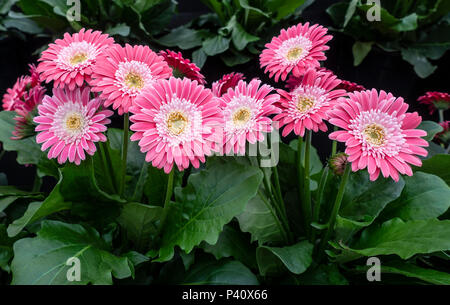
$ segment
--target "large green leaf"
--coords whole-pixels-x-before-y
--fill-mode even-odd
[[[405,221],[411,220],[430,219],[436,218],[445,213],[450,208],[450,187],[441,179],[437,176],[420,172],[416,172],[412,177],[405,176],[404,179],[406,184],[400,197],[389,205],[382,216],[386,219],[398,217]]]
[[[415,168],[417,170],[438,176],[442,179],[450,186],[450,154],[436,154],[431,158],[423,160],[421,168]]]
[[[212,56],[225,52],[229,47],[230,39],[224,37],[220,35],[217,35],[207,39],[203,42],[203,50],[208,56]]]
[[[210,245],[204,242],[201,245],[201,246],[205,252],[213,254],[217,259],[232,257],[237,260],[242,262],[247,266],[255,269],[257,268],[256,259],[256,248],[250,244],[249,239],[241,232],[228,225],[226,225],[220,235],[218,240],[216,244]]]
[[[312,259],[313,245],[306,241],[302,241],[291,246],[281,247],[276,247],[260,246],[257,250],[257,259],[258,265],[261,275],[273,275],[281,273],[286,269],[295,274],[300,274],[306,271],[306,269],[312,264]]]
[[[354,60],[353,64],[356,66],[360,65],[366,56],[368,55],[372,48],[373,42],[364,42],[356,41],[353,45],[352,49]]]
[[[257,167],[245,166],[231,160],[221,160],[217,158],[209,158],[206,169],[191,175],[185,188],[175,188],[176,202],[169,205],[169,210],[163,231],[162,242],[159,252],[159,261],[165,261],[171,259],[174,253],[174,247],[178,245],[183,250],[189,253],[193,247],[205,241],[211,244],[215,244],[224,225],[234,217],[243,212],[247,203],[256,193],[262,179],[262,173]]]
[[[297,284],[302,285],[348,285],[348,281],[340,272],[337,264],[320,264],[315,268],[311,268],[297,277],[296,280]]]
[[[176,46],[184,50],[189,49],[202,45],[202,40],[201,36],[199,32],[185,27],[179,27],[174,29],[168,34],[164,36],[157,40],[161,44],[165,46],[172,47]]]
[[[13,256],[13,243],[17,240],[23,237],[24,236],[19,235],[13,238],[8,237],[6,229],[6,227],[4,224],[0,224],[0,269],[2,269],[7,272],[9,272],[10,271],[9,262]]]
[[[354,255],[353,259],[363,256],[368,256],[389,255],[394,254],[399,256],[403,259],[407,259],[416,254],[425,254],[440,251],[450,250],[450,220],[444,220],[440,221],[435,219],[423,220],[417,220],[405,222],[400,219],[396,218],[382,224],[382,225],[369,228],[363,231],[360,239],[353,245],[350,248],[342,245],[344,249]]]
[[[421,129],[427,132],[427,135],[424,137],[423,138],[428,141],[432,141],[435,135],[443,130],[442,126],[437,123],[433,121],[422,121],[420,125],[416,128]]]
[[[37,237],[21,239],[14,244],[14,258],[11,264],[11,268],[13,276],[12,284],[21,285],[45,285],[54,284],[58,285],[83,284],[112,284],[112,276],[121,279],[131,276],[132,272],[127,258],[121,258],[109,253],[109,247],[94,229],[75,224],[68,224],[57,221],[44,221]],[[80,281],[69,281],[67,276],[70,266],[66,265],[67,260],[73,257],[78,258],[80,262]]]

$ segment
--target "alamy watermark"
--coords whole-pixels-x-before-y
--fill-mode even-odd
[[[379,258],[377,257],[368,257],[366,265],[371,267],[367,269],[366,277],[369,282],[380,282],[381,280],[381,262]]]
[[[67,266],[71,266],[66,273],[66,277],[69,282],[72,282],[77,281],[77,282],[81,281],[81,263],[78,257],[69,257],[71,258],[67,259],[66,264]]]
[[[80,22],[81,20],[81,4],[80,0],[67,0],[66,3],[68,7],[66,14],[66,17],[69,22],[73,22],[75,21]]]

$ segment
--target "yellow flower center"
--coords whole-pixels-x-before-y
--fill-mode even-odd
[[[129,88],[143,89],[145,83],[143,79],[139,74],[133,72],[129,72],[125,78],[125,82]]]
[[[167,124],[169,131],[172,135],[178,135],[182,133],[184,131],[188,124],[188,119],[181,112],[177,111],[171,113],[170,114],[167,120]]]
[[[71,114],[66,118],[66,127],[71,131],[77,131],[81,129],[83,121],[82,117],[78,114],[75,113]]]
[[[246,108],[242,108],[238,110],[233,114],[233,121],[236,126],[242,126],[244,125],[250,120],[251,114],[250,110]]]
[[[302,55],[303,51],[304,50],[300,47],[294,47],[288,51],[286,56],[288,60],[293,61],[293,60],[297,60]]]
[[[88,59],[88,57],[86,53],[81,52],[76,54],[70,59],[70,63],[74,66],[80,64],[84,62]]]
[[[384,144],[385,140],[385,132],[383,127],[375,123],[374,123],[365,127],[364,132],[366,139],[366,141],[375,146],[380,146]]]
[[[297,100],[297,104],[296,106],[298,110],[302,113],[304,113],[313,107],[315,101],[314,98],[306,96],[299,96]]]

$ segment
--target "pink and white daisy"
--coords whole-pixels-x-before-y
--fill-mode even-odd
[[[219,97],[226,93],[229,88],[233,88],[237,85],[240,80],[245,80],[244,74],[240,73],[232,72],[232,73],[224,75],[223,76],[220,80],[216,81],[212,84],[212,91],[214,95],[214,96]]]
[[[139,141],[141,152],[146,153],[145,161],[152,163],[153,167],[163,168],[166,173],[170,173],[175,163],[180,171],[188,168],[190,163],[198,169],[200,162],[205,162],[205,156],[210,155],[212,150],[218,150],[217,144],[220,140],[221,133],[219,129],[224,121],[219,106],[219,101],[214,98],[210,90],[197,83],[186,78],[182,79],[172,77],[168,80],[158,80],[153,87],[146,90],[136,99],[130,110],[133,114],[129,119],[133,122],[130,129],[136,132],[131,136],[131,141]]]
[[[399,181],[399,173],[412,176],[412,170],[409,164],[421,167],[422,161],[415,155],[426,156],[427,152],[423,147],[428,146],[428,142],[420,138],[428,134],[423,130],[415,129],[420,123],[422,119],[417,113],[406,113],[409,105],[400,98],[396,98],[391,94],[373,89],[368,91],[349,93],[347,98],[340,99],[338,105],[329,112],[329,122],[343,129],[329,134],[330,139],[345,142],[346,147],[345,152],[348,156],[348,161],[352,163],[352,170],[357,171],[367,167],[371,181],[376,180],[381,172],[384,177],[392,177],[395,181]]]
[[[200,74],[200,69],[195,63],[191,63],[189,59],[184,59],[181,52],[175,52],[167,49],[167,50],[158,52],[160,56],[161,55],[169,66],[171,67],[173,72],[173,76],[181,78],[185,77],[190,79],[195,80],[200,84],[204,84],[206,83],[204,75]]]
[[[319,130],[323,131],[327,131],[327,127],[324,121],[328,119],[327,112],[334,107],[338,98],[346,94],[345,90],[333,90],[340,84],[340,80],[333,74],[329,72],[316,71],[315,69],[309,69],[302,78],[301,82],[294,90],[289,93],[283,90],[277,90],[281,97],[278,105],[283,111],[274,117],[274,121],[279,121],[280,127],[284,126],[282,136],[287,136],[292,130],[297,135],[304,136],[306,129],[316,132]]]
[[[304,74],[308,68],[316,68],[320,66],[319,61],[327,59],[323,52],[330,48],[325,44],[332,39],[332,35],[327,35],[327,29],[317,24],[310,26],[308,22],[304,24],[299,24],[291,27],[286,30],[282,29],[279,36],[273,38],[271,42],[265,45],[266,49],[260,54],[260,60],[261,68],[266,66],[265,73],[269,72],[269,77],[275,76],[276,83],[281,78],[284,82],[291,71],[294,76],[300,76]]]
[[[39,75],[36,71],[36,67],[30,64],[30,75],[22,76],[18,78],[16,82],[12,88],[7,89],[7,93],[4,94],[2,102],[4,111],[14,111],[18,107],[22,107],[24,102],[29,99],[29,91],[37,86],[41,87]]]
[[[38,124],[35,130],[40,132],[36,138],[37,143],[43,143],[41,148],[43,152],[49,148],[48,159],[55,158],[61,164],[65,163],[67,160],[78,165],[86,158],[85,152],[92,156],[95,153],[96,147],[94,143],[99,141],[104,142],[107,140],[103,133],[107,130],[106,125],[110,123],[109,117],[114,113],[110,110],[100,110],[103,101],[99,98],[90,99],[90,89],[87,87],[83,89],[78,88],[72,90],[57,88],[53,88],[53,97],[45,96],[41,105],[38,106],[39,116],[34,117],[34,122]]]
[[[267,85],[262,85],[260,80],[254,79],[248,84],[242,79],[234,89],[230,89],[220,98],[225,122],[224,129],[224,145],[226,154],[233,150],[234,153],[245,154],[246,141],[252,144],[263,141],[264,137],[263,133],[272,132],[272,121],[269,115],[279,113],[280,109],[274,105],[280,98],[278,94],[270,94],[274,89]]]
[[[41,103],[45,93],[45,89],[40,86],[36,86],[30,89],[26,96],[26,100],[15,108],[16,116],[13,118],[16,122],[14,131],[12,132],[13,136],[11,139],[16,140],[22,139],[31,136],[35,135],[35,125],[32,120],[37,113],[37,106]]]
[[[102,52],[113,44],[114,40],[106,34],[101,34],[103,32],[81,29],[80,32],[73,34],[65,33],[63,39],[57,39],[54,43],[50,44],[48,49],[42,53],[37,70],[46,82],[54,81],[54,87],[58,87],[62,88],[66,86],[72,91],[76,86],[81,87],[85,81],[90,84],[94,66],[98,57],[102,54]]]
[[[126,46],[115,45],[107,50],[104,55],[99,59],[94,72],[93,91],[98,92],[102,92],[101,97],[105,99],[105,106],[113,105],[113,109],[118,109],[119,114],[127,113],[132,105],[133,101],[146,89],[153,86],[158,79],[168,79],[172,74],[172,70],[164,60],[163,56],[159,56],[147,46],[138,45],[132,46],[126,43]]]

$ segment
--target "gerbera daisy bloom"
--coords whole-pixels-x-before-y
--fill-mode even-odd
[[[103,132],[107,129],[105,125],[110,123],[109,117],[114,113],[110,110],[100,110],[103,101],[99,98],[91,99],[89,86],[83,89],[77,88],[73,90],[57,88],[53,88],[53,97],[46,95],[38,109],[39,116],[34,117],[34,122],[38,124],[35,130],[39,133],[36,138],[37,143],[43,143],[41,148],[43,152],[49,148],[48,159],[57,158],[58,163],[62,164],[68,161],[79,165],[81,161],[85,159],[85,152],[92,156],[95,153],[96,147],[94,143],[99,141],[104,142],[107,140]]]
[[[435,135],[435,139],[442,143],[450,143],[450,121],[445,121],[438,124],[443,128],[443,130]]]
[[[102,34],[100,31],[96,31],[81,29],[79,32],[72,35],[65,33],[63,39],[57,39],[54,43],[50,44],[48,49],[42,53],[37,70],[46,82],[54,81],[55,88],[68,86],[71,91],[77,86],[82,86],[84,82],[90,83],[94,65],[97,59],[102,52],[113,44],[114,40],[106,34]]]
[[[363,86],[356,83],[345,80],[341,80],[341,84],[339,85],[338,85],[337,89],[343,89],[347,92],[363,91],[367,89]]]
[[[170,173],[175,163],[180,171],[188,168],[190,163],[198,169],[200,162],[205,162],[205,156],[211,154],[211,150],[217,150],[217,143],[221,141],[219,128],[223,122],[218,99],[214,98],[210,90],[187,78],[181,79],[172,77],[168,80],[158,80],[153,87],[145,90],[134,102],[130,110],[133,114],[130,119],[133,123],[129,128],[135,132],[131,137],[131,141],[139,141],[141,152],[146,153],[145,161],[152,163],[153,167],[163,168],[166,173]]]
[[[295,76],[292,74],[291,74],[286,81],[286,88],[292,91],[293,90],[298,87],[298,86],[301,82],[303,78],[303,74],[302,76]],[[328,72],[334,74],[332,71],[326,68],[322,67],[318,67],[317,69],[316,67],[316,71],[324,72]],[[340,87],[339,89],[341,89]]]
[[[33,119],[36,114],[37,110],[37,106],[41,103],[45,93],[45,89],[41,86],[37,86],[30,89],[27,95],[24,103],[22,103],[16,107],[15,111],[17,115],[14,119],[16,122],[14,131],[12,133],[13,137],[10,139],[17,140],[31,136],[35,134],[35,124],[33,123]]]
[[[269,72],[269,77],[275,76],[275,80],[277,83],[280,77],[284,81],[289,73],[292,72],[294,76],[300,76],[304,74],[309,67],[315,68],[320,66],[319,61],[327,59],[323,51],[330,49],[326,44],[333,37],[327,34],[327,29],[317,24],[310,26],[309,23],[299,24],[286,29],[282,29],[279,36],[273,38],[271,42],[265,45],[266,49],[264,49],[260,56],[260,61],[261,67],[265,67],[265,73]]]
[[[446,110],[450,108],[450,94],[442,92],[427,92],[422,96],[418,98],[418,101],[423,104],[428,105],[430,115],[431,114],[432,114],[437,110]]]
[[[181,78],[185,77],[190,79],[195,80],[200,84],[204,84],[206,83],[204,75],[200,74],[200,69],[195,63],[191,63],[189,59],[184,59],[181,52],[175,52],[167,49],[166,51],[160,51],[159,54],[163,57],[166,62],[172,69],[173,76]]]
[[[421,167],[422,161],[415,155],[426,156],[427,152],[423,147],[428,146],[428,142],[420,138],[428,134],[423,130],[415,129],[420,123],[422,119],[417,113],[406,113],[409,105],[400,98],[396,98],[391,94],[373,89],[361,92],[348,93],[348,98],[342,98],[334,109],[329,112],[329,122],[343,129],[329,134],[330,139],[346,143],[345,153],[349,156],[347,161],[351,162],[353,172],[367,167],[371,181],[376,180],[381,172],[384,177],[392,177],[395,181],[399,181],[399,173],[408,175],[412,175],[412,170],[409,164]]]
[[[18,107],[22,107],[23,103],[28,100],[29,92],[33,87],[40,86],[40,80],[39,75],[36,71],[36,67],[30,64],[30,75],[22,76],[18,78],[16,82],[12,88],[7,89],[7,93],[4,94],[2,102],[3,102],[3,109],[6,111],[14,111]]]
[[[99,58],[94,71],[93,91],[98,92],[102,92],[101,97],[105,99],[105,106],[113,105],[113,109],[118,109],[119,114],[127,113],[132,103],[140,94],[145,89],[153,86],[158,79],[164,79],[168,78],[172,75],[172,71],[162,56],[159,56],[148,47],[139,45],[133,46],[126,44],[126,46],[115,45],[107,50],[101,58]]]
[[[306,128],[315,132],[319,130],[323,131],[327,131],[327,127],[324,121],[328,118],[327,111],[333,108],[336,103],[336,99],[346,94],[345,90],[333,90],[340,84],[340,80],[333,74],[329,72],[316,71],[315,69],[309,69],[302,79],[300,84],[294,90],[289,93],[283,90],[277,90],[281,97],[278,105],[283,111],[274,117],[274,121],[279,121],[280,127],[284,126],[282,136],[287,136],[292,130],[297,135],[304,136]]]
[[[225,122],[224,131],[224,144],[226,153],[232,151],[235,153],[245,154],[246,141],[252,144],[264,140],[263,132],[272,132],[271,120],[268,115],[279,113],[280,109],[274,105],[280,98],[278,94],[270,94],[274,88],[267,85],[262,85],[260,80],[254,79],[248,84],[242,79],[235,88],[230,90],[220,98]]]
[[[232,88],[236,87],[236,86],[240,80],[245,80],[244,74],[240,73],[232,72],[232,73],[224,75],[223,76],[220,80],[216,81],[212,84],[212,90],[213,94],[217,97],[220,97],[227,92],[228,88]]]

